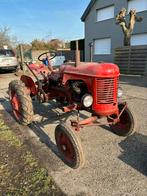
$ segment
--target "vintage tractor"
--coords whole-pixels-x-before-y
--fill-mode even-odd
[[[66,164],[73,168],[77,168],[83,165],[84,161],[84,155],[78,133],[82,128],[90,126],[108,125],[113,132],[121,136],[127,136],[137,129],[135,117],[130,110],[126,102],[120,102],[119,99],[122,94],[121,90],[119,88],[119,76],[120,74],[118,66],[114,64],[101,62],[102,63],[91,62],[87,63],[79,62],[77,57],[76,63],[66,63],[60,66],[59,70],[53,70],[47,74],[42,71],[43,79],[39,79],[29,66],[28,67],[32,73],[33,77],[22,75],[20,79],[10,82],[9,87],[10,102],[11,102],[13,113],[17,121],[22,124],[25,125],[32,123],[33,117],[33,108],[32,99],[35,95],[40,102],[47,102],[54,99],[63,104],[63,111],[66,112],[77,110],[77,120],[71,120],[70,123],[60,123],[55,129],[55,138],[58,149],[61,154],[62,158]],[[79,114],[79,110],[85,110],[92,114],[87,118],[80,121]],[[33,78],[36,78],[35,82]]]

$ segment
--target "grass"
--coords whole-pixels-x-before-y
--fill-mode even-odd
[[[63,194],[56,185],[53,180],[52,177],[48,176],[47,170],[44,168],[40,167],[37,160],[28,149],[29,148],[20,142],[20,141],[10,128],[5,124],[3,120],[0,119],[0,195],[13,196],[11,195],[18,196],[25,196],[30,195],[34,196],[51,195],[63,195]]]

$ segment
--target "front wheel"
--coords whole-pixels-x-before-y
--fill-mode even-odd
[[[20,80],[15,80],[9,83],[9,92],[10,100],[12,108],[13,113],[16,119],[20,124],[27,125],[31,123],[33,119],[33,107],[31,98],[29,93],[23,82]]]
[[[110,125],[111,131],[120,136],[126,136],[130,135],[134,132],[138,130],[138,126],[137,121],[135,114],[131,111],[129,107],[127,106],[122,113],[120,117],[119,122],[115,123],[117,124]],[[119,112],[120,114],[123,109],[125,105],[124,104],[120,104],[118,105],[119,109]],[[112,120],[108,119],[109,122]]]
[[[55,138],[57,146],[59,151],[62,156],[64,162],[69,166],[75,169],[76,169],[83,166],[84,162],[84,158],[83,151],[81,145],[81,143],[78,137],[75,132],[70,129],[69,127],[62,123],[62,124],[57,125],[56,129],[55,130]]]

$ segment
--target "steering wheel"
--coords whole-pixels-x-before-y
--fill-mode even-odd
[[[40,54],[38,58],[39,61],[44,62],[42,61],[48,57],[42,58],[41,57],[48,54],[52,54],[52,56],[47,60],[51,60],[55,58],[56,57],[56,53],[54,52],[45,52],[41,54]]]

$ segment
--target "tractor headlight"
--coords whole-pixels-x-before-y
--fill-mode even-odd
[[[83,106],[87,108],[91,106],[93,102],[93,97],[89,94],[85,94],[82,98],[82,102]]]
[[[123,93],[122,88],[119,87],[118,90],[118,98],[122,97]]]

